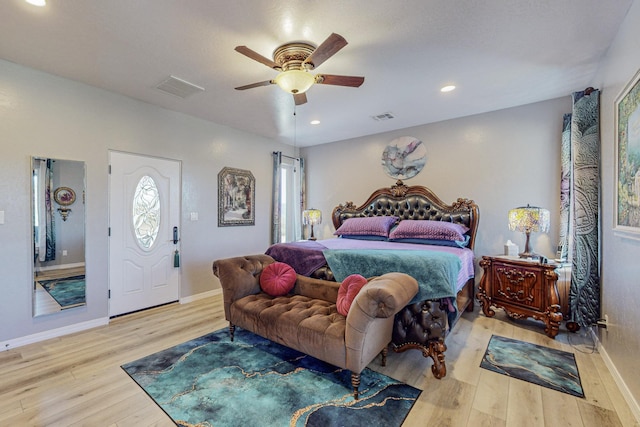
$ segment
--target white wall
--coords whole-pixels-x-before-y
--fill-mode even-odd
[[[606,331],[600,331],[600,339],[605,351],[636,400],[636,412],[640,394],[640,375],[638,375],[637,358],[640,353],[640,311],[637,307],[640,303],[640,240],[633,240],[622,237],[613,233],[615,198],[615,186],[617,181],[615,163],[615,134],[614,103],[619,94],[640,68],[640,3],[636,1],[632,6],[617,36],[601,66],[593,86],[602,88],[601,104],[602,172],[602,204],[603,208],[602,225],[602,315],[607,314],[609,318],[609,326]]]
[[[182,160],[183,175],[181,277],[181,298],[211,290],[219,286],[212,273],[211,264],[214,259],[243,254],[264,252],[269,243],[272,166],[271,152],[278,150],[291,155],[291,148],[260,137],[159,108],[112,93],[0,60],[0,210],[5,212],[5,223],[0,226],[0,289],[0,342],[108,317],[107,291],[108,251],[107,166],[109,149]],[[30,156],[86,161],[87,306],[32,319],[31,286]],[[251,170],[256,179],[256,226],[217,227],[217,174],[225,166]],[[199,221],[190,221],[189,212],[199,212]]]
[[[480,206],[480,223],[475,249],[477,256],[500,254],[507,238],[524,249],[524,234],[509,231],[507,225],[507,213],[509,209],[528,204],[544,207],[550,210],[553,219],[559,216],[560,149],[563,114],[571,111],[571,97],[564,98],[422,126],[302,149],[302,154],[307,162],[308,192],[308,205],[322,210],[324,221],[316,230],[319,237],[328,238],[335,231],[330,219],[331,210],[339,204],[351,201],[358,205],[362,204],[375,189],[392,185],[396,181],[386,175],[381,165],[381,155],[386,145],[399,136],[413,136],[423,141],[427,149],[427,163],[421,173],[406,182],[407,185],[422,185],[431,189],[447,203],[453,203],[459,196],[473,200]],[[558,222],[553,220],[549,234],[532,234],[532,242],[536,251],[553,259],[558,239]]]

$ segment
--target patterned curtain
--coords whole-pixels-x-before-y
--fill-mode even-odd
[[[42,262],[55,260],[56,245],[55,222],[52,199],[53,197],[53,182],[52,159],[37,159],[34,165],[34,175],[37,177],[34,197],[38,199],[37,208],[38,224],[34,232],[38,260]]]
[[[271,238],[271,243],[273,244],[280,243],[281,229],[280,223],[281,213],[281,188],[280,169],[282,161],[282,153],[278,151],[279,152],[273,152],[273,161],[272,202],[272,215]]]
[[[306,201],[305,168],[305,164],[304,159],[300,157],[299,160],[298,186],[299,190],[299,209],[297,209],[295,218],[296,224],[296,234],[295,239],[300,241],[303,237],[304,229],[304,225],[302,222],[302,213],[306,206],[307,206]]]
[[[572,267],[569,301],[569,321],[585,327],[595,324],[600,317],[599,215],[600,149],[599,122],[599,91],[589,88],[584,91],[573,93],[573,112],[564,116],[562,143],[561,205],[560,216],[560,239],[558,247],[558,257],[571,263]]]

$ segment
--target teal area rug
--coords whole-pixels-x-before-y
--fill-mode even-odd
[[[480,366],[485,369],[526,381],[575,396],[584,398],[584,393],[582,388],[575,357],[572,353],[494,335],[490,341]]]
[[[84,275],[77,275],[79,276],[68,277],[59,279],[45,280],[38,281],[42,286],[56,301],[61,306],[62,310],[84,304],[86,301],[85,292],[86,288]]]
[[[230,341],[226,328],[121,366],[141,388],[180,426],[400,426],[419,395],[420,390],[369,369],[362,371],[359,400],[354,400],[349,372],[237,328],[234,341]]]

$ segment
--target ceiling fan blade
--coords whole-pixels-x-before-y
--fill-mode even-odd
[[[238,52],[244,55],[273,69],[281,70],[280,65],[256,52],[252,50],[246,46],[238,46],[234,49]]]
[[[267,86],[271,84],[275,84],[273,80],[268,80],[260,82],[259,82],[246,85],[234,88],[237,90],[244,90],[254,88],[256,87]]]
[[[293,95],[294,99],[295,105],[301,105],[307,103],[307,100],[306,93],[298,93]]]
[[[309,57],[307,57],[304,63],[312,63],[315,69],[349,43],[341,36],[333,32],[326,40],[317,47]]]
[[[349,76],[334,75],[324,74],[318,74],[316,77],[316,83],[318,84],[335,85],[353,87],[359,87],[363,84],[365,77]]]

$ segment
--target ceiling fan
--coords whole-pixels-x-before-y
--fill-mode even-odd
[[[333,32],[326,40],[317,47],[305,42],[293,42],[285,44],[275,49],[272,61],[245,46],[237,46],[234,50],[281,73],[273,79],[242,86],[234,88],[238,90],[243,90],[275,84],[287,92],[293,94],[295,104],[300,105],[307,102],[306,91],[314,84],[336,85],[340,86],[357,87],[361,86],[364,81],[364,77],[323,74],[312,75],[310,71],[315,69],[345,46],[348,42],[341,36]]]

